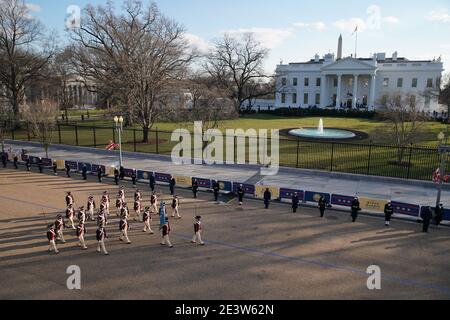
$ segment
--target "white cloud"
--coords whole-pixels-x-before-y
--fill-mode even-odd
[[[253,27],[255,28],[244,28],[231,30],[227,30],[223,32],[232,36],[239,36],[245,34],[250,33],[254,34],[256,40],[261,43],[261,45],[269,49],[273,49],[283,43],[284,41],[293,36],[293,32],[291,29],[263,28]]]
[[[352,32],[355,30],[356,26],[358,27],[358,31],[361,32],[365,31],[367,29],[367,25],[365,21],[363,19],[359,18],[351,18],[349,19],[342,19],[334,22],[333,25],[334,26],[342,31],[345,31]]]
[[[400,20],[396,17],[392,16],[386,16],[388,17],[383,17],[383,21],[387,23],[396,24],[398,24]]]
[[[426,17],[425,18],[430,21],[441,22],[446,23],[450,23],[450,15],[447,10],[448,9],[439,9],[441,10],[436,10],[430,11]]]
[[[323,22],[319,21],[311,23],[299,22],[293,24],[295,27],[309,29],[313,29],[317,31],[324,31],[326,28],[326,24]]]
[[[26,8],[32,12],[40,12],[41,10],[41,6],[37,4],[29,3],[25,3]]]
[[[204,53],[208,52],[212,47],[212,44],[203,38],[200,37],[194,34],[188,33],[184,33],[184,37],[188,42],[191,46],[195,48],[201,52]]]

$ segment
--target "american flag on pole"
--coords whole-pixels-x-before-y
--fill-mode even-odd
[[[105,149],[109,151],[115,150],[114,149],[119,147],[119,145],[115,143],[114,143],[111,139]]]

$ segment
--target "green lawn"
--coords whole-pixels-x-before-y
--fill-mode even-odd
[[[374,175],[430,180],[432,173],[439,165],[439,156],[436,151],[437,141],[437,134],[442,131],[446,132],[447,127],[436,122],[426,123],[424,128],[425,132],[415,144],[425,148],[408,148],[404,150],[402,160],[406,164],[402,165],[395,164],[399,150],[395,147],[383,146],[368,146],[370,138],[374,144],[386,144],[387,140],[376,135],[377,129],[382,128],[384,124],[378,121],[365,119],[323,118],[325,127],[352,129],[369,133],[369,139],[348,143],[298,142],[294,139],[284,138],[280,141],[280,165],[285,166]],[[98,121],[78,121],[77,132],[74,126],[61,126],[61,139],[57,130],[54,134],[52,142],[73,145],[85,146],[104,148],[108,142],[114,137],[113,121],[96,120]],[[165,154],[170,154],[176,142],[171,141],[171,132],[178,128],[183,128],[187,124],[179,123],[160,122],[155,124],[151,133],[149,143],[142,144],[142,129],[138,126],[124,130],[123,137],[123,150]],[[280,129],[317,126],[320,118],[316,117],[295,118],[291,117],[277,117],[269,115],[247,115],[235,120],[221,122],[219,129],[246,129],[250,128],[259,129]],[[25,140],[29,139],[26,131],[15,132],[15,138]],[[192,131],[193,125],[189,124],[186,128]],[[248,140],[246,157],[248,161]],[[96,130],[88,126],[96,125]]]

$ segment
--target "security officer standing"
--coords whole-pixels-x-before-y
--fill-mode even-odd
[[[245,191],[242,184],[240,184],[240,185],[237,192],[239,203],[239,205],[242,205],[243,203],[243,199],[245,192]]]
[[[264,193],[264,201],[265,209],[268,209],[269,207],[269,206],[271,199],[271,193],[269,189],[270,188],[266,188],[266,189]]]
[[[299,206],[299,198],[297,192],[295,192],[292,197],[292,205],[293,213],[296,213]]]
[[[439,226],[443,219],[444,208],[442,203],[441,202],[437,208],[435,208],[435,222],[437,226]]]
[[[351,212],[352,222],[355,222],[358,216],[358,212],[361,210],[360,205],[360,203],[358,197],[355,197],[353,201],[352,200],[351,208]]]
[[[39,173],[43,173],[43,162],[42,158],[39,158],[38,163],[38,165]]]
[[[118,185],[119,177],[119,171],[116,167],[114,170],[114,181],[116,185]]]
[[[320,217],[323,218],[324,216],[325,211],[327,206],[327,202],[324,196],[321,196],[318,202],[318,206],[320,214]]]
[[[86,164],[83,164],[82,169],[82,174],[83,180],[87,180],[87,168]]]
[[[153,173],[150,173],[149,180],[149,186],[152,192],[156,191],[155,190],[155,178]]]
[[[120,180],[124,180],[125,176],[125,170],[123,166],[120,166],[119,170],[120,174]]]
[[[391,203],[391,201],[388,201],[385,206],[384,208],[385,218],[385,226],[389,226],[390,224],[391,218],[394,212],[393,207]]]
[[[174,195],[176,183],[175,178],[172,176],[171,176],[169,184],[170,192],[172,196]]]
[[[214,181],[213,184],[213,186],[214,198],[217,203],[218,199],[218,198],[220,190],[220,186],[218,181]]]
[[[69,164],[67,164],[65,165],[66,171],[66,175],[69,179],[71,177],[70,172],[71,170]]]
[[[6,168],[7,164],[7,157],[5,152],[3,152],[1,157],[3,166],[3,168]]]
[[[198,189],[199,187],[197,179],[193,179],[192,184],[192,189],[194,196],[194,198],[197,198]]]
[[[426,206],[428,207],[423,207],[423,209],[420,215],[423,221],[423,232],[427,234],[428,230],[432,217],[432,213],[430,207]]]
[[[18,170],[18,158],[16,154],[14,154],[13,157],[13,164],[16,170],[17,168]]]
[[[26,161],[26,165],[27,171],[30,171],[31,169],[31,162],[29,157],[27,155]]]
[[[101,166],[98,166],[97,171],[97,176],[99,183],[102,183],[102,177],[103,173],[102,168]]]
[[[54,175],[57,176],[58,175],[57,172],[57,164],[55,160],[53,163],[52,169],[53,168]]]
[[[137,176],[136,169],[133,169],[132,172],[131,176],[132,182],[133,187],[136,188],[136,182]]]

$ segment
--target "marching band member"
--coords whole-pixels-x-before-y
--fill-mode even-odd
[[[67,192],[66,199],[65,197],[66,201],[66,205],[68,206],[71,205],[69,204],[74,205],[74,198],[71,192]]]
[[[110,206],[110,197],[107,191],[103,191],[105,192],[103,193],[101,201],[104,202],[105,202],[105,212],[107,216],[110,214],[110,210],[109,212]]]
[[[151,207],[151,212],[155,214],[158,214],[157,203],[158,199],[157,198],[156,192],[153,192],[151,196],[150,202],[151,204],[150,209]]]
[[[120,241],[124,241],[124,240],[128,243],[126,244],[131,244],[131,242],[128,237],[128,235],[127,233],[130,228],[129,224],[127,220],[127,217],[124,217],[122,216],[119,223],[119,230],[121,231],[121,235],[119,238]]]
[[[79,222],[84,224],[86,221],[86,212],[84,208],[84,206],[82,206],[81,208],[80,206],[78,213],[77,218]]]
[[[143,219],[144,227],[143,232],[144,232],[150,231],[150,234],[154,234],[153,230],[151,228],[152,217],[151,214],[150,207],[146,207],[143,213]]]
[[[90,221],[95,221],[94,216],[94,209],[96,208],[96,204],[93,195],[90,195],[88,199],[87,206],[87,211],[88,219],[92,220]]]
[[[134,206],[135,216],[134,220],[137,221],[139,221],[140,220],[141,206],[142,199],[141,194],[139,190],[136,190],[135,194],[134,195]]]
[[[201,233],[202,227],[201,220],[201,216],[197,216],[195,217],[194,230],[194,234],[193,238],[191,242],[195,244],[197,241],[198,240],[201,245],[205,245],[201,238]]]
[[[170,227],[169,220],[167,217],[164,225],[160,227],[162,236],[161,245],[166,245],[166,244],[171,248],[173,248],[173,246],[170,241],[169,236],[170,231],[171,231]]]
[[[72,229],[76,229],[74,225],[74,217],[75,213],[74,211],[73,204],[69,204],[66,210],[66,218],[70,221]]]
[[[129,215],[129,211],[128,207],[126,203],[123,203],[122,208],[120,214],[120,218],[123,219],[128,219]]]
[[[60,213],[59,215],[58,213],[57,218],[54,224],[57,237],[57,240],[61,240],[62,243],[66,243],[63,233],[63,229],[66,228],[63,217]]]
[[[56,241],[55,243],[56,238],[56,234],[55,229],[53,225],[52,224],[47,232],[47,237],[49,241],[50,245],[49,249],[47,250],[50,252],[54,251],[57,255],[59,252],[56,246]]]
[[[100,207],[100,210],[98,214],[97,221],[97,226],[100,227],[104,227],[108,224],[107,223],[106,217],[104,212]]]
[[[77,226],[76,233],[78,240],[79,238],[79,242],[78,246],[81,246],[82,250],[86,250],[87,249],[87,245],[86,247],[84,239],[84,234],[86,234],[86,228],[84,223],[80,221],[79,225]]]
[[[100,253],[102,252],[104,255],[109,255],[109,254],[106,250],[104,241],[107,237],[106,231],[103,225],[101,226],[99,226],[96,232],[96,238],[98,242],[98,245],[97,252]]]
[[[175,195],[173,198],[172,203],[172,217],[176,217],[174,216],[176,215],[178,219],[181,219],[181,217],[179,213],[179,201],[178,196]]]

